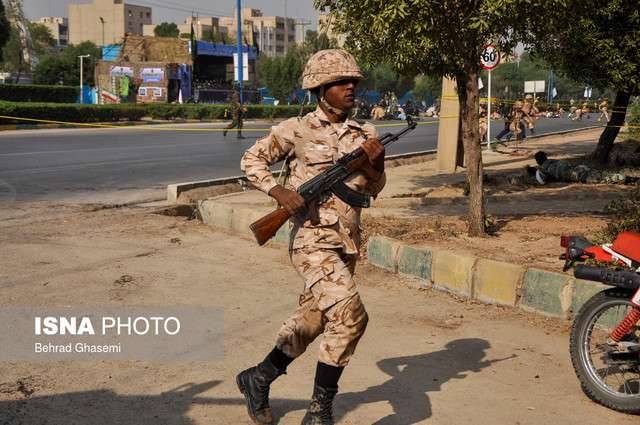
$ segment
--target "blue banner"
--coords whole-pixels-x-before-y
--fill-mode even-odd
[[[237,53],[237,47],[234,45],[229,45],[212,43],[204,41],[199,40],[196,41],[197,45],[197,55],[217,56],[224,57],[233,57],[233,53]],[[248,52],[249,60],[255,60],[257,57],[257,49],[254,47],[246,46],[242,46],[242,52]]]

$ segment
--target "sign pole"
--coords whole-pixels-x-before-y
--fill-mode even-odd
[[[238,71],[239,101],[242,106],[243,102],[243,64],[242,41],[242,19],[241,0],[237,0],[237,6],[236,4],[237,12],[237,61]]]
[[[491,91],[492,85],[492,71],[491,68],[488,72],[488,91],[487,114],[487,150],[491,151],[491,119],[492,89]]]

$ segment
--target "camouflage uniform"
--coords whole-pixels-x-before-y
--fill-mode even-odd
[[[290,256],[293,265],[305,282],[298,309],[282,326],[277,337],[277,347],[292,358],[299,356],[318,335],[324,334],[319,356],[321,362],[335,366],[345,366],[354,352],[356,344],[364,332],[368,319],[353,279],[353,274],[360,244],[360,208],[350,206],[332,194],[319,205],[309,205],[306,216],[291,218]],[[291,172],[287,188],[294,191],[303,183],[329,167],[340,157],[356,149],[367,137],[378,137],[375,128],[369,124],[364,124],[348,119],[344,123],[332,124],[320,108],[304,117],[292,118],[272,128],[269,135],[257,141],[243,156],[241,166],[250,182],[266,194],[277,184],[270,171],[270,165],[289,157]],[[345,182],[350,188],[376,196],[385,185],[385,174],[377,181],[371,181],[358,171]]]
[[[624,183],[628,180],[625,175],[618,173],[614,173],[593,169],[583,164],[571,165],[567,161],[548,159],[538,167],[543,179],[546,181],[548,180],[566,182],[573,182],[593,184],[601,183],[608,184],[617,184]]]
[[[234,93],[230,104],[231,110],[232,122],[226,126],[223,132],[225,137],[229,129],[238,128],[237,137],[242,139],[243,117],[244,113],[244,109],[239,100],[239,95],[236,93]]]

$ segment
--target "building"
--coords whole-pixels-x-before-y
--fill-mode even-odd
[[[121,43],[125,34],[142,35],[144,25],[152,23],[152,9],[149,7],[127,4],[122,0],[96,0],[89,4],[69,4],[68,8],[69,22],[69,43],[76,44],[86,41],[91,41],[99,45],[104,45]]]
[[[195,38],[201,40],[210,40],[223,41],[226,37],[228,40],[227,27],[220,27],[219,22],[220,18],[216,17],[207,16],[205,17],[187,17],[183,24],[177,25],[181,37],[184,38],[190,37],[192,22]],[[157,25],[143,25],[143,36],[155,36],[154,31]]]
[[[43,17],[38,20],[33,22],[43,25],[48,28],[56,42],[58,46],[63,46],[67,45],[69,41],[68,24],[68,19],[64,17]]]
[[[278,16],[263,16],[262,12],[258,9],[248,8],[242,8],[241,12],[243,23],[243,38],[244,43],[257,47],[261,53],[267,56],[283,56],[286,52],[289,46],[302,42],[301,38],[297,37],[295,19]],[[219,24],[220,28],[226,28],[226,31],[231,40],[235,41],[237,36],[237,19],[235,14],[231,17],[223,17],[219,18]]]

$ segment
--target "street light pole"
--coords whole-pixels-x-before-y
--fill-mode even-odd
[[[85,55],[79,55],[80,61],[80,104],[83,104],[83,58],[87,58],[90,57],[90,53]]]
[[[99,18],[102,28],[102,45],[104,48],[105,44],[105,37],[104,26],[105,22],[103,18],[103,17],[100,16]]]

